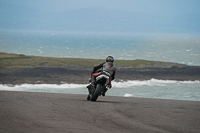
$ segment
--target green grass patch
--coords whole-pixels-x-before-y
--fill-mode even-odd
[[[105,61],[106,60],[96,59],[91,59],[73,58],[61,58],[47,57],[33,56],[29,56],[18,54],[12,54],[4,53],[0,53],[0,67],[35,67],[39,66],[50,67],[66,67],[70,65],[77,65],[91,67]],[[151,63],[159,63],[155,61],[139,60],[115,60],[115,63],[114,61],[115,66],[128,67],[135,67],[139,65],[143,65]],[[165,63],[163,62],[158,62],[161,63]]]

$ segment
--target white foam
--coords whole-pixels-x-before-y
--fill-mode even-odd
[[[27,91],[31,89],[32,90],[48,90],[57,89],[61,90],[68,89],[80,88],[84,88],[88,85],[84,84],[63,84],[59,85],[55,84],[30,84],[14,85],[8,85],[10,84],[4,85],[0,84],[0,90],[5,90],[10,91],[14,90],[15,91]]]
[[[150,80],[141,81],[139,80],[128,80],[128,81],[112,82],[112,86],[118,88],[125,88],[135,86],[166,86],[168,84],[179,84],[183,83],[181,84],[196,83],[200,83],[200,81],[184,81],[168,80],[164,80],[152,79]]]
[[[36,90],[49,90],[56,89],[60,90],[75,89],[85,89],[88,84],[59,84],[61,85],[53,84],[30,84],[14,85],[10,85],[8,84],[4,85],[0,84],[0,90],[5,90],[10,91],[14,90],[15,91],[19,91]],[[200,81],[182,81],[170,80],[166,80],[150,79],[152,80],[147,80],[143,81],[135,80],[122,81],[118,82],[114,81],[112,83],[113,88],[127,88],[137,86],[167,86],[169,84],[192,84],[197,83],[195,84],[200,84]]]
[[[134,95],[130,94],[126,93],[125,95],[124,93],[124,97],[132,97]]]

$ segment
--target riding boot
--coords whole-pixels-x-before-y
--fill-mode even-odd
[[[102,95],[103,96],[105,96],[105,92],[106,93],[108,89],[104,89]]]
[[[92,75],[91,78],[91,83],[86,87],[88,88],[95,87],[95,83],[96,81],[95,76]]]

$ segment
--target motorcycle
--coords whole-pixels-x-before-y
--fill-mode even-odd
[[[88,89],[89,93],[87,99],[87,100],[96,101],[99,96],[105,96],[106,91],[111,87],[108,85],[109,81],[109,76],[105,75],[107,74],[102,74],[96,77],[96,83],[94,87],[88,86]],[[91,82],[91,79],[88,81]]]

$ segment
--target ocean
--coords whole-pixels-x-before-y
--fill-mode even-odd
[[[15,53],[20,54],[51,57],[72,58],[105,59],[108,55],[112,55],[117,60],[132,60],[139,59],[159,61],[172,62],[190,65],[193,66],[200,66],[200,36],[182,35],[160,35],[120,33],[99,33],[77,32],[53,31],[34,31],[4,30],[0,30],[0,52]],[[105,94],[112,96],[135,97],[154,98],[168,99],[187,100],[200,101],[200,81],[171,81],[155,79],[144,81],[129,81],[113,82],[113,88]],[[27,84],[13,86],[9,85],[0,85],[0,90],[18,91],[59,93],[82,94],[87,94],[86,84],[69,84],[57,85],[39,84],[37,85]]]

